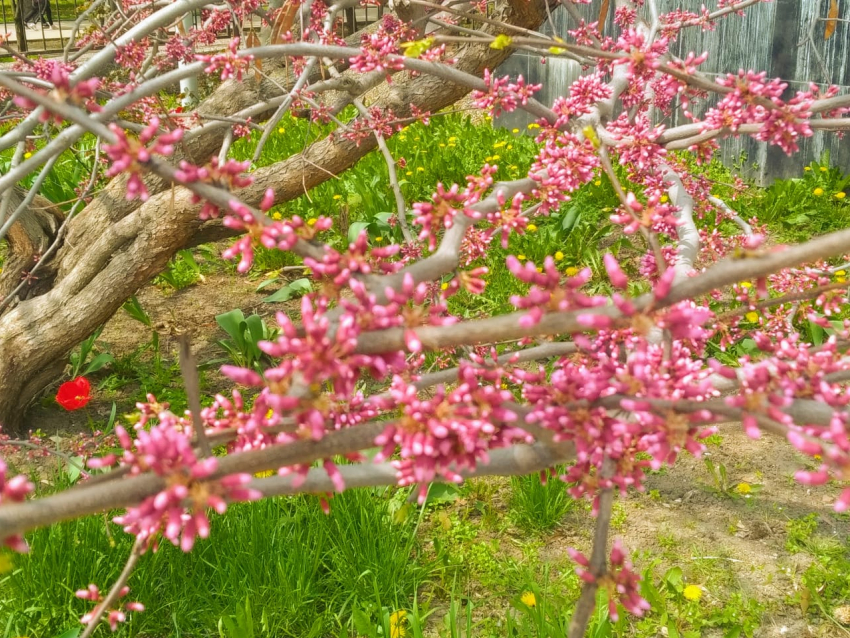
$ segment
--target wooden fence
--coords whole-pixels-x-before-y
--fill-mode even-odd
[[[688,52],[709,52],[709,59],[700,69],[707,73],[736,72],[740,69],[766,71],[769,77],[781,77],[788,83],[787,97],[815,82],[821,85],[836,84],[846,94],[850,87],[850,0],[774,0],[747,8],[745,17],[729,16],[720,21],[713,32],[691,27],[681,38],[674,53],[684,56]],[[750,137],[730,138],[721,143],[724,161],[730,165],[746,157],[745,172],[760,183],[766,183],[774,179],[799,176],[805,165],[829,151],[832,162],[850,173],[850,142],[831,133],[816,133],[813,137],[802,140],[800,152],[790,157],[777,147],[757,142]],[[539,98],[545,103],[564,93],[581,71],[576,62],[560,59],[549,59],[542,65],[539,58],[518,52],[503,64],[498,74],[522,75],[531,82],[544,84]],[[698,13],[702,4],[712,9],[718,4],[713,0],[658,0],[659,9],[667,12],[678,6]],[[562,35],[576,27],[564,10],[553,11],[554,28],[547,24],[543,31]],[[524,114],[517,112],[501,118],[502,126],[522,127],[530,122]],[[595,1],[591,5],[579,7],[588,21],[597,20],[601,2]],[[663,123],[672,127],[687,120],[678,112]],[[609,34],[615,31],[610,14],[604,28]]]
[[[814,81],[821,85],[836,84],[846,93],[850,86],[850,0],[773,0],[747,8],[745,18],[731,16],[720,20],[715,31],[702,31],[699,27],[688,29],[677,45],[676,54],[708,51],[711,55],[702,70],[709,73],[737,72],[739,68],[766,71],[770,77],[781,77],[789,83],[788,96]],[[789,158],[780,149],[757,142],[748,137],[730,138],[722,142],[723,156],[727,163],[737,163],[745,156],[745,172],[763,184],[775,178],[798,175],[804,165],[828,152],[832,161],[850,171],[850,142],[833,134],[818,133],[801,142],[801,152]],[[27,16],[33,0],[0,0],[0,16],[4,32],[13,32],[13,43],[21,52],[48,53],[61,50],[70,34],[73,21],[83,0],[50,0],[54,27],[39,24],[29,28],[22,24],[20,16]],[[498,69],[497,74],[523,75],[528,81],[545,86],[539,97],[545,104],[565,92],[581,71],[576,63],[563,59],[548,59],[544,65],[537,57],[518,51]],[[380,9],[360,8],[346,12],[344,29],[348,32],[380,18]],[[575,26],[563,8],[552,12],[552,20],[543,27],[544,32],[562,35]],[[716,6],[715,0],[657,0],[661,11],[669,11],[678,6],[699,13],[701,5]],[[501,117],[498,122],[505,127],[525,127],[530,121],[524,113],[518,112]],[[578,5],[588,22],[598,19],[601,0],[596,0],[590,5]],[[672,127],[686,120],[677,111],[664,123]],[[609,33],[614,33],[613,16],[609,14],[604,29]]]

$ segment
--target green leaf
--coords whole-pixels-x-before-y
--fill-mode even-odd
[[[83,376],[93,373],[98,371],[107,365],[115,362],[115,358],[109,353],[100,353],[90,362],[83,372]]]
[[[785,222],[791,225],[803,225],[809,223],[810,219],[805,213],[800,213],[786,219]]]
[[[568,209],[563,218],[561,225],[563,230],[571,230],[575,224],[578,218],[579,208],[574,205]]]
[[[666,572],[664,579],[667,585],[675,590],[676,592],[680,593],[684,590],[683,573],[680,567],[674,567]]]
[[[82,456],[75,456],[69,459],[75,463],[66,462],[66,473],[68,476],[70,483],[73,484],[78,480],[81,474],[81,469],[84,461]]]
[[[370,224],[367,222],[360,221],[358,222],[354,222],[350,224],[348,232],[348,237],[349,243],[354,243],[357,238],[361,232],[367,229]]]
[[[667,623],[667,638],[679,638],[679,633],[677,629],[676,624],[674,619],[669,619]]]
[[[244,343],[243,335],[246,326],[243,312],[238,308],[233,310],[216,316],[215,318],[218,325],[241,347]]]
[[[824,329],[819,325],[809,320],[809,325],[810,333],[812,341],[815,346],[819,346],[823,343],[824,339],[825,333]]]
[[[453,502],[459,498],[459,491],[455,485],[448,483],[432,483],[429,488],[427,496],[425,501],[425,505]]]
[[[113,401],[111,411],[109,419],[105,427],[105,431],[109,432],[113,428],[115,421],[117,413],[117,403]]]
[[[256,289],[256,293],[271,285],[276,284],[280,282],[280,277],[274,277],[261,282]]]
[[[312,290],[312,282],[307,278],[301,278],[291,282],[270,296],[262,300],[267,303],[278,302],[283,302],[295,297],[300,296]]]
[[[260,341],[264,340],[267,330],[262,318],[258,315],[255,314],[250,316],[246,320],[246,325],[248,330],[249,344],[251,346],[256,346]]]
[[[152,327],[152,321],[141,305],[137,297],[134,294],[122,307],[131,317],[148,327]]]
[[[178,252],[179,257],[197,274],[200,274],[200,267],[196,261],[191,251],[192,250],[184,249]]]
[[[61,634],[55,637],[58,638],[78,638],[81,632],[82,628],[75,627],[67,630]]]
[[[370,637],[376,633],[370,617],[366,613],[355,607],[352,617],[355,628],[358,634]]]

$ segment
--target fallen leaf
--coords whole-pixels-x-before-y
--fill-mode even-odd
[[[601,36],[603,29],[607,18],[609,11],[610,0],[603,0],[600,10],[598,21],[598,31]]]
[[[838,0],[831,0],[830,6],[826,23],[824,36],[824,40],[830,39],[835,32],[837,27],[837,21],[839,10]]]

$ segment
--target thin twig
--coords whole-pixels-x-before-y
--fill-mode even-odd
[[[607,572],[607,544],[614,497],[613,487],[608,487],[601,490],[599,496],[599,505],[589,570],[595,578],[592,582],[586,582],[584,586],[569,626],[568,638],[582,638],[585,634],[590,617],[596,607],[596,594],[599,586],[598,582]],[[607,480],[613,475],[615,465],[610,457],[606,457],[600,470],[600,479]]]
[[[200,386],[196,359],[191,348],[191,338],[189,334],[181,334],[177,338],[179,345],[179,361],[187,396],[188,405],[192,415],[193,426],[197,444],[203,457],[208,457],[212,455],[211,447],[206,435],[201,417]]]
[[[125,565],[118,579],[113,585],[106,597],[96,608],[93,617],[79,638],[90,638],[93,633],[99,624],[105,612],[117,601],[139,558],[144,550],[145,542],[142,538],[137,538]]]

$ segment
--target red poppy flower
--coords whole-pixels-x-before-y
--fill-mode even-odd
[[[84,377],[79,377],[68,382],[63,383],[57,391],[56,400],[63,408],[69,411],[80,409],[86,405],[91,399],[91,389],[90,382]]]

